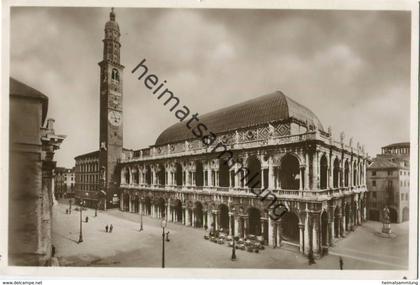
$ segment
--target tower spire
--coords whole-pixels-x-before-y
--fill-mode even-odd
[[[111,9],[110,15],[110,19],[111,21],[115,21],[115,17],[114,8],[113,6]]]

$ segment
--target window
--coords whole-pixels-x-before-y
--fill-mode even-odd
[[[372,197],[375,198],[376,198],[376,192],[374,192],[376,191],[372,192]]]
[[[404,200],[404,195],[405,194],[401,193],[401,200]]]
[[[376,187],[376,181],[374,179],[372,182],[372,186],[375,187]]]
[[[388,170],[388,176],[391,176],[392,175],[392,171]]]
[[[119,81],[119,74],[118,70],[114,68],[113,70],[112,68],[112,79],[114,80]]]
[[[372,171],[372,176],[376,176],[376,171]]]

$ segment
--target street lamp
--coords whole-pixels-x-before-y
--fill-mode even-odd
[[[161,222],[162,232],[162,268],[165,268],[165,230],[167,223],[168,222],[164,219],[163,218]]]
[[[79,239],[78,243],[79,243],[83,242],[82,227],[82,214],[84,202],[85,201],[81,200],[80,205],[80,228]]]

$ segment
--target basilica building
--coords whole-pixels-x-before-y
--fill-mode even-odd
[[[211,146],[193,135],[183,121],[169,127],[158,136],[153,146],[136,150],[127,150],[122,147],[122,66],[119,62],[119,28],[115,21],[115,14],[111,12],[110,24],[105,24],[104,59],[100,64],[101,70],[101,131],[98,151],[78,158],[94,163],[95,181],[103,181],[89,191],[104,191],[108,206],[118,200],[120,210],[145,215],[199,229],[211,229],[225,232],[230,235],[245,238],[250,235],[261,237],[267,245],[274,247],[288,245],[306,255],[322,256],[335,241],[344,237],[366,220],[366,180],[367,154],[361,144],[345,137],[344,133],[335,135],[330,127],[326,129],[314,113],[282,92],[277,91],[200,116],[200,121],[217,136]],[[284,206],[285,210],[280,216],[273,215],[273,200]],[[76,170],[76,188],[84,169],[80,160]],[[79,199],[94,195],[85,190],[79,190]],[[255,189],[271,195],[256,195]]]

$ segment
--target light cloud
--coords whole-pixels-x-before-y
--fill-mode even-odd
[[[144,57],[150,70],[159,76],[193,111],[202,114],[235,103],[278,90],[311,109],[320,119],[326,129],[330,125],[337,136],[341,131],[364,144],[371,155],[375,155],[383,144],[409,140],[410,42],[410,12],[376,11],[235,10],[202,9],[115,9],[122,36],[121,62],[126,66],[124,77],[124,145],[129,148],[138,148],[151,145],[165,128],[176,122],[173,114],[169,113],[129,71]],[[57,155],[59,165],[72,166],[76,155],[97,149],[99,142],[99,62],[102,56],[103,29],[110,9],[100,8],[17,8],[11,9],[11,75],[48,95],[50,99],[49,116],[56,119],[57,132],[68,135]]]

